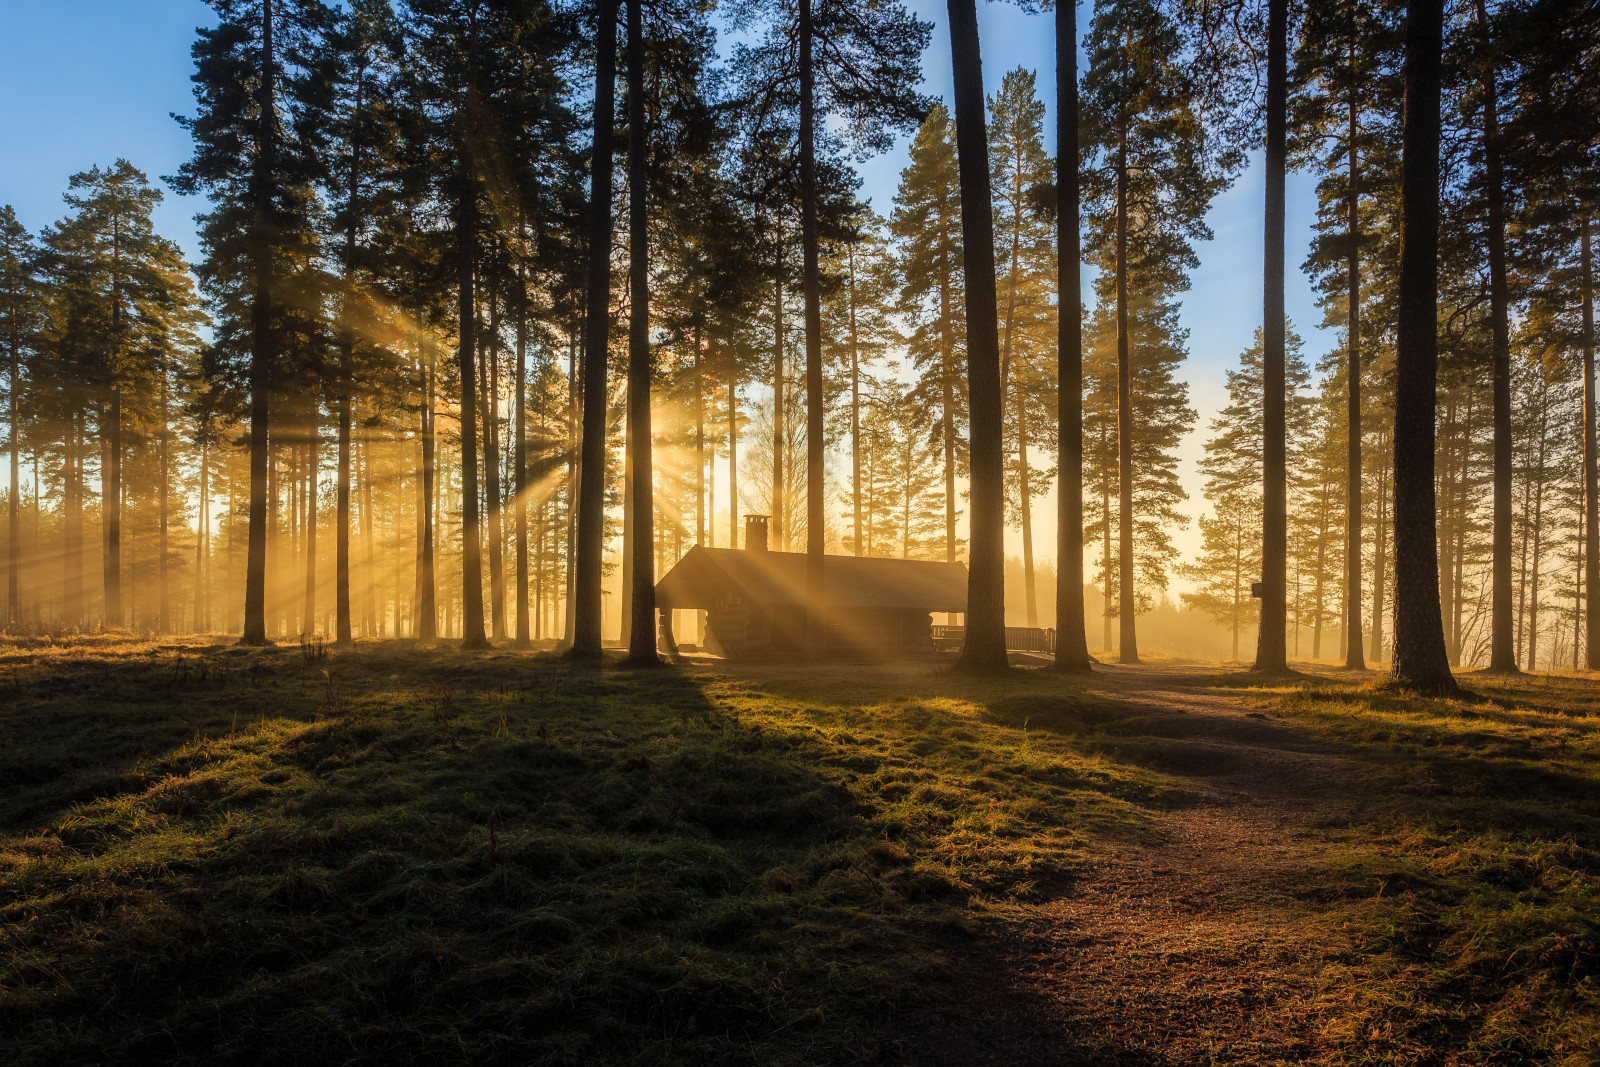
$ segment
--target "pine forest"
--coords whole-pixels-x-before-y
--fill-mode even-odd
[[[165,121],[183,153],[122,157],[65,128],[87,169],[50,175],[53,217],[5,185],[36,168],[19,133],[0,172],[0,559],[0,1058],[9,1062],[1054,1063],[1580,1064],[1598,1057],[1600,797],[1600,489],[1595,370],[1600,231],[1600,7],[1586,0],[686,0],[160,0],[189,18],[187,101]],[[20,33],[64,16],[1,0]]]

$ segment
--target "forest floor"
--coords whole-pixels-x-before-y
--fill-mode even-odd
[[[1466,677],[1472,699],[1430,702],[1382,692],[1371,675],[1326,670],[1279,685],[1196,665],[1106,666],[1085,680],[1022,669],[1001,680],[964,678],[934,664],[830,667],[691,665],[664,671],[576,670],[555,657],[388,642],[249,650],[197,641],[157,644],[127,638],[0,642],[0,1063],[342,1063],[375,1062],[742,1064],[1579,1064],[1600,1058],[1600,682],[1585,676]]]

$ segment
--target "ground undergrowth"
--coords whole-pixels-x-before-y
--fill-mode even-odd
[[[1592,1064],[1600,1061],[1600,761],[1600,682],[1583,676],[1541,675],[1510,679],[1468,673],[1461,678],[1473,697],[1465,700],[1430,700],[1385,693],[1346,678],[1247,696],[1264,708],[1309,726],[1355,762],[1350,805],[1324,822],[1331,871],[1326,885],[1307,888],[1325,901],[1327,919],[1349,940],[1350,952],[1326,968],[1320,1008],[1331,1055],[1351,1064]]]
[[[1171,779],[1093,754],[1083,742],[1116,708],[1042,672],[978,683],[931,668],[575,670],[554,657],[363,642],[348,650],[81,640],[0,645],[0,1055],[7,1064],[136,1062],[817,1063],[882,1058],[902,1015],[948,972],[948,951],[973,937],[990,902],[1026,900],[1104,839],[1153,833],[1163,807],[1182,799]]]

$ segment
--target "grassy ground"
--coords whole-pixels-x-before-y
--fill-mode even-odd
[[[1328,1064],[1583,1064],[1600,1062],[1600,681],[1578,677],[1467,678],[1473,701],[1418,701],[1375,690],[1370,677],[1333,674],[1298,687],[1262,689],[1177,667],[1080,683],[1028,671],[978,682],[926,665],[833,668],[692,666],[660,672],[574,671],[556,658],[383,643],[339,650],[89,640],[0,644],[0,1063],[132,1062],[794,1064],[903,1061],[941,1047],[939,1012],[955,1027],[981,1024],[999,1000],[981,985],[1030,937],[1062,962],[1036,970],[1074,993],[1007,1000],[1018,1048],[1060,1048],[1089,1020],[1116,1021],[1138,1052],[1106,1052],[1114,1063],[1200,1063],[1172,1028],[1190,1017],[1157,1005],[1163,981],[1203,1008],[1210,956],[1160,949],[1138,958],[1148,992],[1095,1005],[1074,965],[1121,952],[1114,938],[1094,948],[1096,913],[1057,904],[1137,896],[1142,881],[1173,904],[1116,913],[1130,945],[1184,944],[1217,920],[1249,932],[1251,901],[1296,900],[1307,918],[1309,1055]],[[1297,801],[1293,759],[1329,772]],[[1239,861],[1183,866],[1183,848],[1239,853]],[[1233,868],[1278,881],[1229,895]],[[1028,1061],[976,1042],[973,1062]],[[1270,860],[1302,845],[1316,862]],[[1256,780],[1285,806],[1264,811]]]
[[[1181,799],[1171,779],[1093,754],[1082,739],[1113,707],[1040,672],[981,684],[921,666],[874,670],[773,668],[576,672],[551,658],[365,643],[341,652],[128,642],[0,644],[0,1060],[9,1064],[135,1062],[221,1063],[446,1060],[469,1063],[816,1063],[893,1056],[900,1009],[943,980],[950,951],[973,937],[989,904],[1026,900],[1106,839],[1153,834],[1164,806]]]
[[[1350,952],[1328,968],[1322,1002],[1328,1046],[1338,1060],[1355,1064],[1592,1064],[1600,1061],[1600,744],[1600,683],[1592,678],[1541,674],[1513,680],[1468,674],[1462,680],[1476,697],[1462,702],[1404,698],[1345,677],[1246,698],[1311,729],[1351,759],[1351,802],[1321,828],[1330,845],[1327,885],[1307,888],[1325,899],[1326,919],[1349,939]]]

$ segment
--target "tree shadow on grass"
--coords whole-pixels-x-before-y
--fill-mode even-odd
[[[472,1062],[817,1063],[872,1044],[885,1021],[939,975],[944,949],[971,935],[961,920],[963,889],[947,868],[922,862],[896,837],[873,789],[838,772],[836,748],[804,729],[708,692],[708,679],[689,672],[578,672],[548,658],[360,647],[350,662],[300,663],[297,650],[271,649],[238,657],[225,682],[164,660],[62,663],[23,682],[23,697],[0,723],[14,741],[6,767],[32,765],[32,780],[0,807],[0,916],[26,923],[0,954],[0,1049],[11,1062],[360,1062],[448,1058]]]

